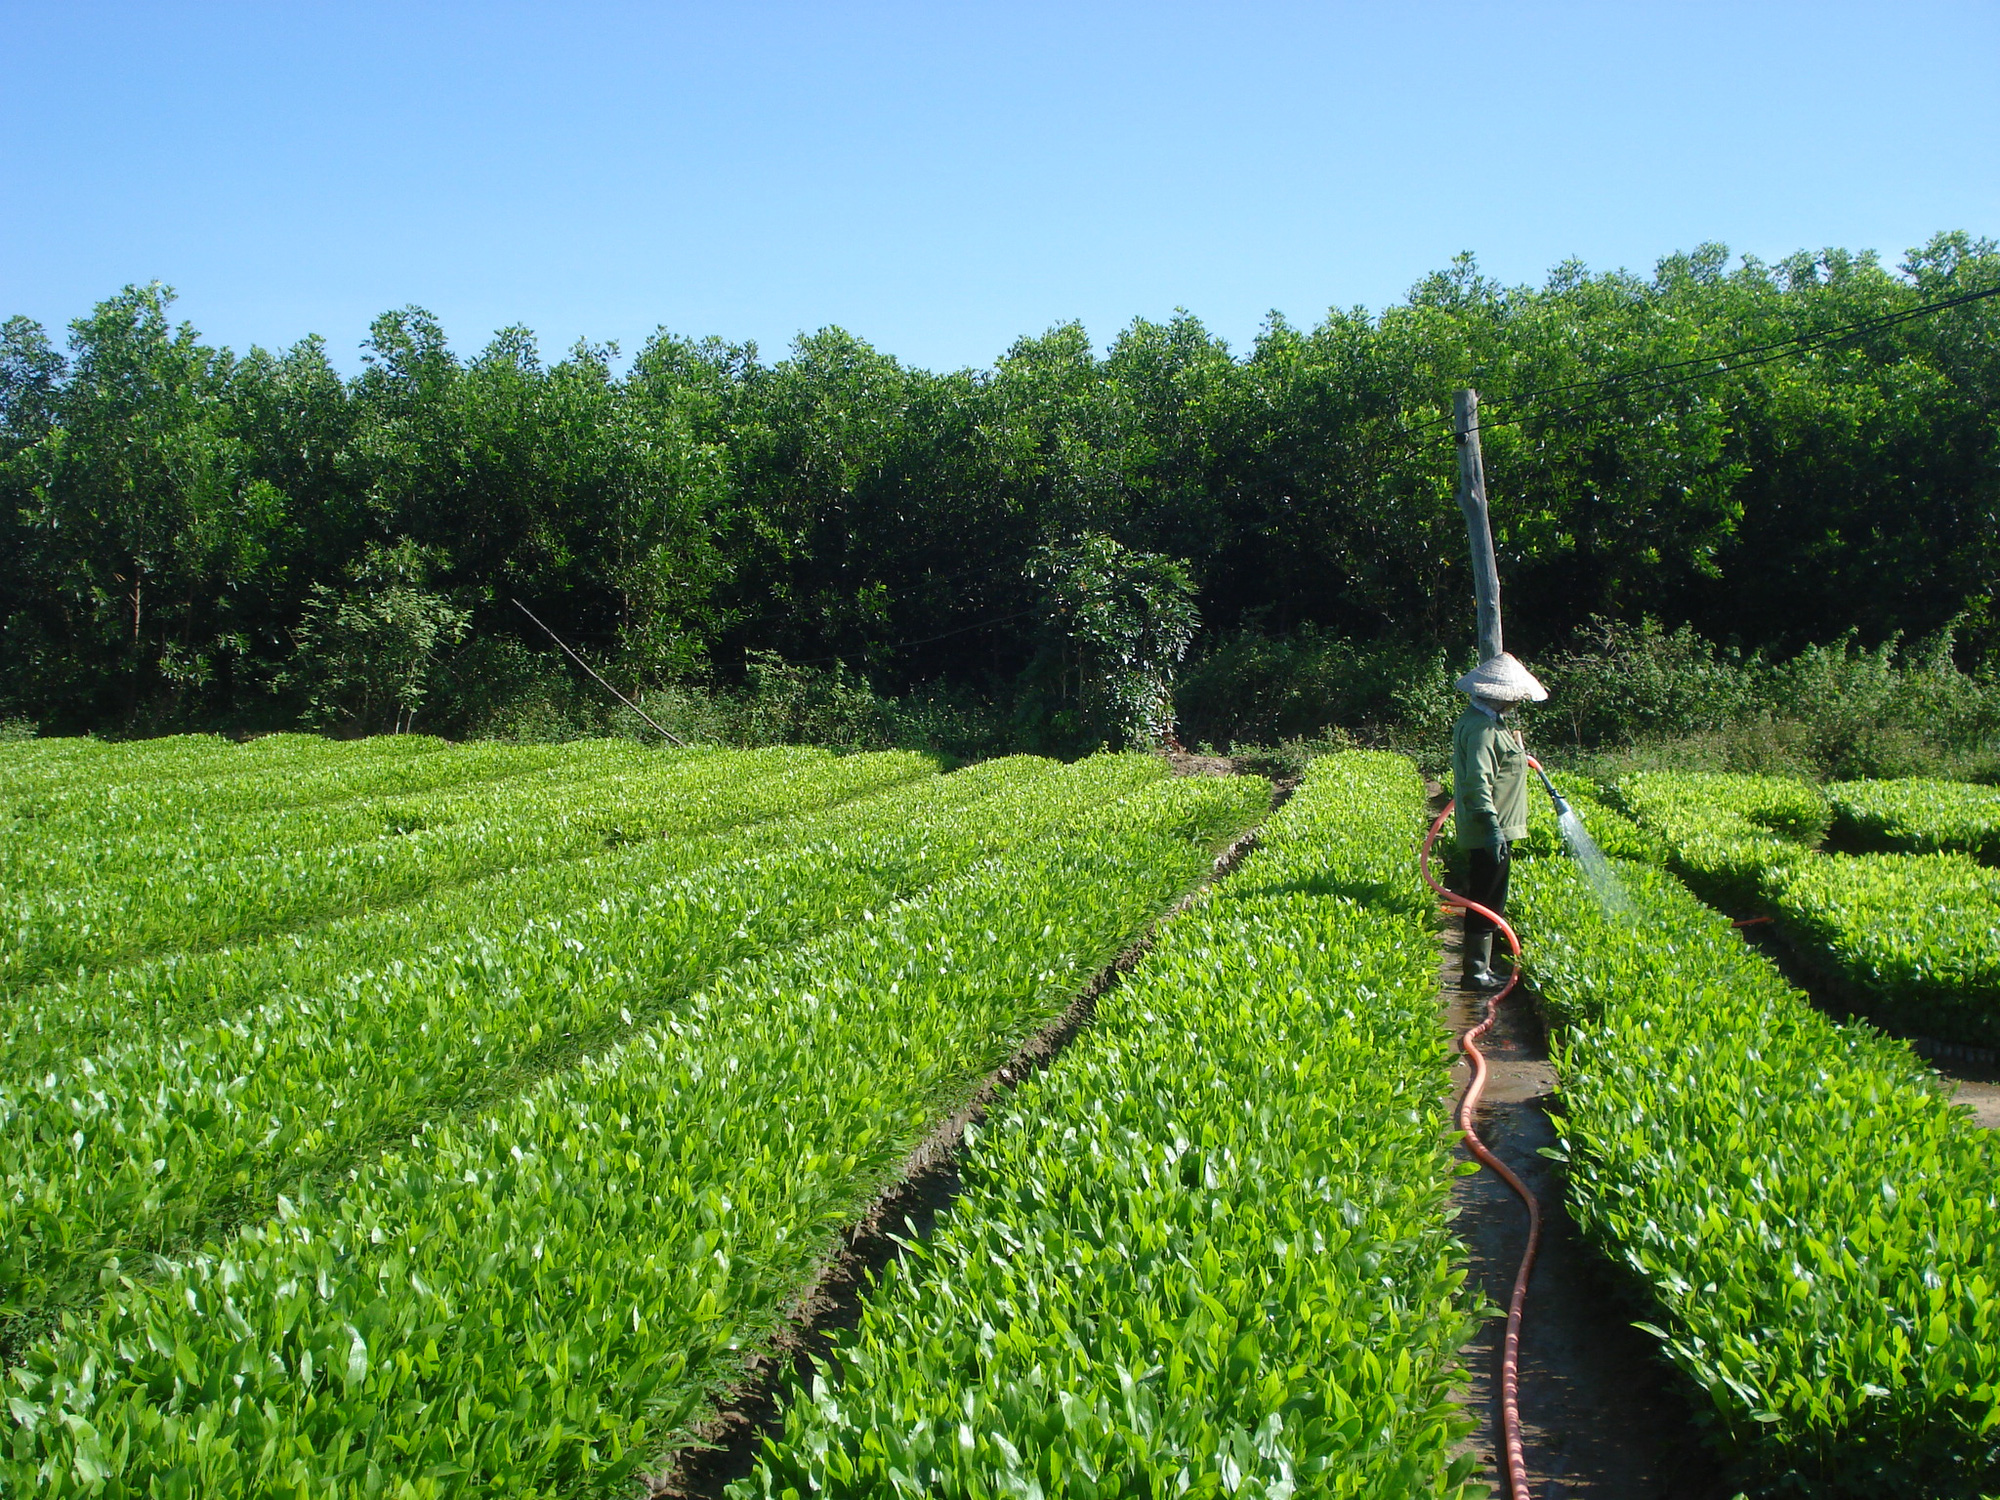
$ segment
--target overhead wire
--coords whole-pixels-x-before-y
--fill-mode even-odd
[[[1038,612],[1038,607],[1030,607],[961,626],[930,636],[908,640],[878,643],[853,651],[808,658],[791,659],[789,665],[801,665],[838,660],[875,651],[896,649],[933,643],[955,635],[1020,618]]]
[[[1496,404],[1530,401],[1572,390],[1612,384],[1640,377],[1773,351],[1803,352],[1857,334],[1900,325],[1942,311],[2000,295],[2000,284],[1816,332],[1739,348],[1722,355],[1700,355],[1638,370],[1525,391],[1513,397],[1494,397]]]
[[[1479,415],[1482,432],[1587,412],[1625,396],[1669,388],[1754,368],[1884,328],[1890,328],[2000,295],[2000,283],[1938,300],[1798,336],[1670,362],[1532,390],[1513,396],[1485,396],[1481,408],[1498,408],[1503,416]],[[1404,452],[1360,476],[1360,484],[1373,484],[1409,460],[1426,455],[1423,433],[1454,420],[1449,412],[1410,426],[1394,426],[1387,437],[1402,442]],[[1611,388],[1596,398],[1553,408],[1505,413],[1565,391]],[[1629,382],[1663,374],[1673,377],[1636,386]]]

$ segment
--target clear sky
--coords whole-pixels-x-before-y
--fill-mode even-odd
[[[1272,308],[1308,325],[1334,305],[1379,308],[1464,249],[1504,281],[1537,281],[1564,258],[1648,272],[1660,255],[1713,240],[1769,259],[1806,247],[1877,248],[1890,263],[1940,228],[2000,233],[2000,2],[1780,3],[1142,3],[770,4],[449,3],[110,3],[0,0],[0,309],[60,326],[127,282],[161,279],[181,293],[178,311],[214,342],[277,347],[318,332],[349,371],[373,315],[404,303],[430,308],[465,353],[508,323],[532,327],[551,356],[582,336],[634,350],[655,327],[757,342],[771,359],[800,331],[837,323],[907,361],[936,368],[988,364],[1018,336],[1078,318],[1102,344],[1132,319],[1187,308],[1241,349]]]

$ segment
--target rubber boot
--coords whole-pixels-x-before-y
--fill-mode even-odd
[[[1467,935],[1463,942],[1463,965],[1460,988],[1480,992],[1492,992],[1501,988],[1504,981],[1495,975],[1491,967],[1491,957],[1494,933],[1490,930],[1476,935]]]

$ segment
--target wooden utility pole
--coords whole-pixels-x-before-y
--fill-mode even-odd
[[[1457,499],[1467,521],[1476,600],[1479,655],[1482,663],[1503,653],[1498,573],[1490,526],[1478,424],[1478,395],[1470,388],[1454,393],[1454,432],[1458,456],[1459,481]]]

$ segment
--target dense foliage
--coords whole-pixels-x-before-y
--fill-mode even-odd
[[[1993,1133],[1975,1128],[1905,1047],[1863,1026],[1840,1026],[1812,1008],[1769,963],[1667,873],[1636,864],[1619,868],[1642,919],[1603,911],[1578,867],[1567,860],[1525,860],[1514,878],[1530,974],[1563,1033],[1557,1059],[1565,1108],[1555,1117],[1568,1164],[1568,1202],[1580,1225],[1646,1296],[1665,1354],[1693,1385],[1714,1439],[1780,1494],[1989,1496],[2000,1481],[2000,1211]]]
[[[1971,854],[1990,865],[2000,865],[2000,788],[1922,778],[1884,781],[1835,782],[1825,789],[1835,814],[1835,838],[1861,847],[1909,852],[1957,851]]]
[[[644,755],[628,745],[570,748],[620,826],[582,851],[558,845],[417,905],[244,943],[211,977],[279,981],[222,995],[159,983],[161,958],[124,971],[137,982],[93,987],[96,967],[8,998],[68,1015],[67,994],[89,989],[101,1018],[60,1038],[24,1025],[10,1039],[42,1072],[8,1098],[8,1412],[0,1444],[0,1490],[58,1495],[621,1494],[741,1371],[832,1246],[930,1127],[1206,868],[1216,848],[1265,811],[1270,788],[1256,779],[1171,781],[1158,757],[995,761],[942,779],[911,755],[838,758],[808,751]],[[64,778],[116,783],[124,755],[142,778],[177,760],[218,794],[217,825],[263,816],[238,784],[263,774],[265,755],[184,744],[116,752],[34,746],[0,760],[0,790],[36,796]],[[626,777],[653,777],[653,822],[630,826]]]
[[[1789,940],[1832,976],[1873,1019],[1898,1032],[1986,1048],[2000,1047],[2000,874],[1959,853],[1820,856],[1777,865],[1765,872],[1762,895]]]
[[[1668,865],[1698,892],[1734,912],[1753,909],[1777,921],[1777,930],[1829,999],[1899,1034],[1982,1047],[2000,1045],[2000,875],[1950,845],[1986,847],[1994,802],[1992,788],[1922,780],[1833,783],[1825,799],[1811,786],[1783,777],[1654,771],[1621,778],[1614,794],[1641,822],[1636,842],[1609,809],[1585,804],[1587,825],[1607,828],[1610,851]],[[1930,850],[1924,853],[1850,854],[1816,850],[1830,818],[1848,841]],[[1539,853],[1556,847],[1548,833],[1527,846]]]
[[[1310,330],[1273,318],[1249,350],[1234,354],[1191,317],[1132,324],[1101,357],[1075,325],[1019,341],[988,370],[917,371],[834,328],[799,338],[785,359],[661,332],[619,372],[611,350],[582,345],[550,364],[520,328],[461,359],[431,316],[404,308],[374,324],[357,378],[339,376],[320,341],[237,356],[172,323],[164,288],[130,287],[72,325],[67,351],[25,318],[0,337],[0,712],[67,729],[299,721],[355,728],[531,726],[558,693],[546,646],[508,602],[517,596],[632,684],[728,688],[796,666],[822,675],[788,699],[843,724],[880,694],[903,695],[919,737],[964,734],[970,703],[1018,743],[1088,745],[1158,721],[1160,676],[1198,609],[1202,652],[1275,662],[1300,642],[1309,663],[1332,641],[1388,667],[1368,715],[1424,710],[1400,701],[1464,635],[1464,547],[1442,417],[1454,385],[1489,393],[1486,450],[1513,642],[1534,657],[1595,617],[1662,620],[1779,654],[1859,628],[1864,643],[1929,636],[1957,619],[1959,664],[1991,662],[2000,643],[1999,301],[1975,303],[1681,384],[1588,382],[1837,328],[2000,282],[1993,244],[1945,234],[1891,270],[1838,250],[1736,266],[1719,246],[1665,258],[1650,278],[1561,266],[1541,289],[1499,287],[1463,258],[1379,315],[1337,309]],[[1286,698],[1282,672],[1257,704],[1231,702],[1223,673],[1194,707],[1204,737],[1224,738]],[[1348,711],[1319,702],[1307,733]]]
[[[1670,867],[1703,896],[1738,911],[1756,907],[1764,872],[1773,866],[1807,859],[1827,830],[1831,815],[1825,801],[1812,786],[1784,777],[1713,773],[1647,772],[1623,777],[1614,790],[1618,804],[1658,837]]]
[[[1094,1027],[972,1134],[962,1158],[963,1193],[931,1239],[888,1268],[826,1378],[791,1393],[783,1429],[739,1494],[781,1497],[1195,1497],[1458,1495],[1471,1466],[1450,1394],[1470,1321],[1461,1250],[1449,1233],[1445,1036],[1436,1024],[1435,951],[1427,903],[1408,875],[1409,844],[1423,813],[1422,783],[1406,758],[1353,753],[1322,759],[1261,837],[1258,851],[1204,903],[1169,923],[1144,963],[1102,1000]]]

